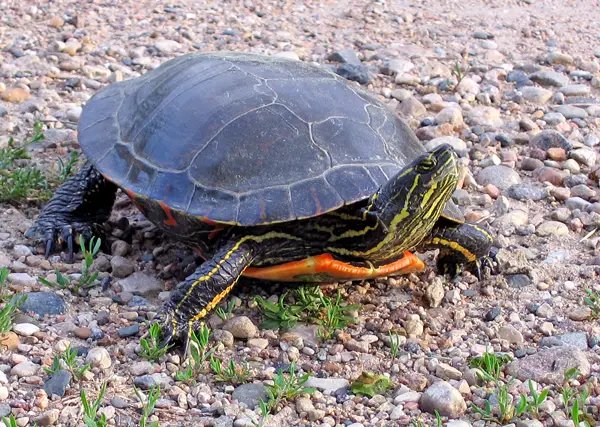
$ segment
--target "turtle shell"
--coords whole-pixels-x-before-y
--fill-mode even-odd
[[[319,215],[367,198],[404,166],[425,150],[408,126],[383,104],[344,79],[321,67],[300,61],[252,54],[221,52],[188,54],[168,61],[143,76],[110,85],[91,98],[83,110],[78,130],[80,144],[87,157],[103,175],[131,193],[161,202],[173,209],[216,222],[248,226],[300,219]],[[449,204],[443,214],[460,222],[461,214],[455,205]]]

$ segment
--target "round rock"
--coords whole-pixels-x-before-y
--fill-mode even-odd
[[[20,309],[23,312],[32,312],[42,317],[49,315],[60,315],[66,313],[66,307],[64,301],[59,296],[52,292],[31,292],[27,294],[27,299],[21,304]]]
[[[427,388],[423,394],[420,401],[420,406],[422,410],[432,414],[434,414],[436,410],[443,416],[447,416],[451,418],[458,418],[466,412],[467,406],[465,401],[460,392],[453,387],[446,381],[440,381]]]
[[[245,404],[252,409],[259,405],[261,397],[265,401],[269,400],[268,399],[267,393],[264,385],[259,383],[257,384],[252,383],[250,384],[243,384],[235,388],[232,394],[232,399],[241,403]]]
[[[230,332],[235,338],[243,339],[247,339],[252,338],[257,335],[257,328],[249,318],[245,316],[241,316],[230,319],[224,326],[223,329]]]
[[[494,165],[485,168],[480,171],[476,179],[477,183],[484,186],[490,184],[494,185],[501,190],[506,190],[510,187],[521,182],[521,179],[518,173],[512,168],[502,165]]]
[[[98,367],[102,369],[106,369],[110,367],[112,363],[110,355],[107,349],[102,347],[97,347],[90,349],[86,357],[86,363],[90,364],[91,367]]]

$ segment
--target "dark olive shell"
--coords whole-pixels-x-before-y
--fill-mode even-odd
[[[79,125],[79,141],[84,152],[102,174],[122,187],[141,196],[162,202],[171,208],[214,221],[249,226],[312,217],[367,198],[405,165],[425,151],[408,126],[383,104],[344,79],[318,66],[288,59],[251,54],[221,52],[188,54],[169,61],[140,77],[113,84],[100,91],[85,105]],[[460,211],[450,203],[444,215],[461,221]]]

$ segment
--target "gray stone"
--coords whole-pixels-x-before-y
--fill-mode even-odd
[[[479,125],[480,126],[492,128],[498,128],[502,126],[503,122],[500,116],[500,111],[494,107],[484,106],[478,106],[471,109],[467,114],[468,122],[473,126]]]
[[[414,68],[414,64],[408,60],[400,59],[395,59],[387,62],[381,69],[382,74],[390,75],[393,76],[406,73],[410,71]]]
[[[544,425],[538,420],[518,420],[516,426],[517,427],[544,427]]]
[[[0,403],[0,417],[9,417],[12,411],[10,404]]]
[[[547,70],[542,70],[529,75],[529,79],[542,85],[560,87],[565,86],[569,84],[570,80],[567,76],[561,73],[556,72]]]
[[[260,404],[261,397],[264,401],[268,401],[268,396],[265,387],[262,383],[250,383],[248,384],[243,384],[235,388],[232,394],[232,399],[235,401],[246,404],[249,408],[253,409]]]
[[[555,130],[544,130],[530,139],[529,145],[533,148],[539,148],[546,151],[550,148],[562,148],[569,152],[572,148],[572,145],[562,134]]]
[[[37,282],[35,278],[26,273],[10,273],[7,278],[8,282],[18,286],[30,287],[34,286]]]
[[[547,124],[552,125],[552,126],[557,125],[566,121],[566,119],[564,115],[558,112],[552,112],[544,115],[543,119]]]
[[[554,336],[544,337],[540,340],[539,345],[542,347],[567,346],[572,346],[584,350],[588,349],[588,338],[587,333],[583,332],[574,332]]]
[[[66,306],[61,297],[52,292],[31,292],[26,294],[27,298],[24,303],[21,304],[20,309],[22,312],[27,313],[31,312],[43,317],[47,315],[60,315],[66,313]]]
[[[54,394],[60,397],[64,397],[66,390],[72,379],[72,374],[68,371],[62,369],[53,373],[50,378],[45,381],[43,388],[50,397]]]
[[[578,367],[582,376],[585,378],[589,376],[591,367],[584,352],[576,347],[568,346],[562,346],[542,349],[536,353],[513,361],[507,367],[507,374],[515,377],[523,381],[530,379],[539,383],[548,384],[562,385],[564,380],[564,373],[567,369]]]
[[[569,84],[571,85],[564,86],[559,89],[559,92],[563,93],[566,96],[589,96],[591,90],[589,86],[584,84]]]
[[[571,105],[560,105],[556,110],[558,113],[562,114],[565,118],[570,119],[578,118],[580,119],[584,119],[588,117],[588,113],[582,108]]]
[[[355,81],[363,85],[365,85],[372,81],[374,78],[373,74],[370,72],[368,67],[363,64],[358,65],[345,63],[341,63],[336,69],[335,72],[339,75],[349,80]]]
[[[329,394],[330,392],[349,387],[349,381],[343,378],[321,378],[310,376],[305,384],[305,387],[312,387],[322,391],[326,394]]]
[[[401,102],[398,106],[396,110],[401,114],[406,117],[413,117],[417,118],[423,116],[428,113],[424,105],[414,97],[410,97]]]
[[[466,412],[467,406],[465,401],[460,392],[445,381],[441,381],[436,383],[435,383],[425,390],[420,401],[420,406],[422,410],[433,414],[436,410],[443,416],[447,416],[451,418],[458,418]]]
[[[40,368],[40,366],[30,361],[24,361],[12,367],[11,372],[10,370],[11,375],[15,375],[20,378],[24,377],[28,377],[32,376],[36,374]]]
[[[173,40],[160,40],[156,42],[155,41],[154,47],[160,52],[164,54],[172,54],[181,50],[181,44]]]
[[[447,144],[451,145],[453,149],[458,151],[462,151],[467,149],[466,142],[459,138],[451,136],[441,136],[443,137],[438,137],[426,142],[424,146],[426,150],[430,151],[443,144]]]
[[[134,324],[132,325],[119,328],[118,333],[119,338],[124,338],[137,335],[138,334],[140,329],[139,324]]]
[[[543,200],[548,197],[548,190],[544,187],[528,184],[518,184],[512,186],[507,190],[506,195],[511,198],[517,200],[525,201],[529,200],[536,201]]]
[[[103,369],[107,369],[112,365],[112,361],[109,353],[107,349],[102,347],[97,347],[90,349],[86,357],[86,363],[90,364],[91,367],[97,367]]]
[[[230,332],[235,338],[244,339],[253,338],[257,333],[257,328],[249,318],[245,316],[240,316],[231,319],[224,325],[223,329]]]
[[[134,265],[128,259],[121,256],[113,256],[110,262],[112,269],[112,273],[114,277],[120,278],[124,278],[130,276],[134,271]]]
[[[494,185],[499,189],[503,191],[516,184],[520,184],[521,179],[518,173],[512,168],[502,165],[495,165],[482,169],[479,173],[476,178],[477,183],[483,186],[490,184]]]
[[[497,334],[499,338],[503,339],[507,341],[512,344],[519,344],[523,343],[523,337],[521,333],[512,325],[508,324],[500,328]]]
[[[23,336],[30,336],[40,331],[40,330],[39,326],[29,323],[17,323],[13,325],[13,331],[17,334]]]
[[[135,272],[125,279],[121,279],[118,283],[122,288],[123,292],[128,292],[133,294],[146,295],[157,293],[163,290],[164,286],[153,276],[140,272]]]
[[[571,197],[565,201],[565,204],[568,209],[572,211],[578,209],[582,211],[586,211],[586,210],[590,204],[588,201],[580,197]]]
[[[521,93],[524,100],[537,105],[544,104],[552,97],[553,93],[552,91],[540,87],[532,86],[526,86],[519,89]]]
[[[593,149],[585,147],[586,148],[581,148],[573,150],[569,153],[570,157],[575,160],[579,163],[583,164],[589,167],[594,165],[596,161],[597,155]]]
[[[347,63],[356,65],[360,65],[361,62],[356,53],[353,49],[347,48],[335,52],[329,55],[328,60],[334,62]]]
[[[568,227],[564,224],[560,222],[556,221],[546,221],[537,226],[536,233],[541,236],[548,236],[552,235],[557,236],[568,235],[569,231],[568,232]]]

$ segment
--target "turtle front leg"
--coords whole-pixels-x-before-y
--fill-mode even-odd
[[[76,235],[82,235],[87,242],[94,235],[100,234],[100,225],[108,219],[116,197],[117,186],[107,180],[95,169],[91,163],[87,162],[78,173],[61,185],[51,199],[43,208],[38,218],[25,234],[25,238],[36,238],[45,242],[45,253],[46,259],[56,244],[67,243],[67,254],[69,262],[73,262],[73,243]]]
[[[423,243],[424,249],[440,249],[437,261],[438,272],[454,276],[458,275],[464,268],[472,272],[481,280],[481,271],[483,267],[488,267],[494,272],[494,260],[497,249],[493,247],[493,237],[487,229],[473,223],[455,224],[444,223],[434,228],[430,236]]]
[[[226,297],[235,285],[244,271],[253,261],[256,257],[256,245],[252,240],[252,236],[245,236],[238,239],[229,241],[210,259],[203,263],[196,271],[177,286],[170,298],[163,306],[153,321],[161,325],[163,346],[168,345],[171,341],[184,340],[186,354],[192,332],[199,327],[200,321]]]

